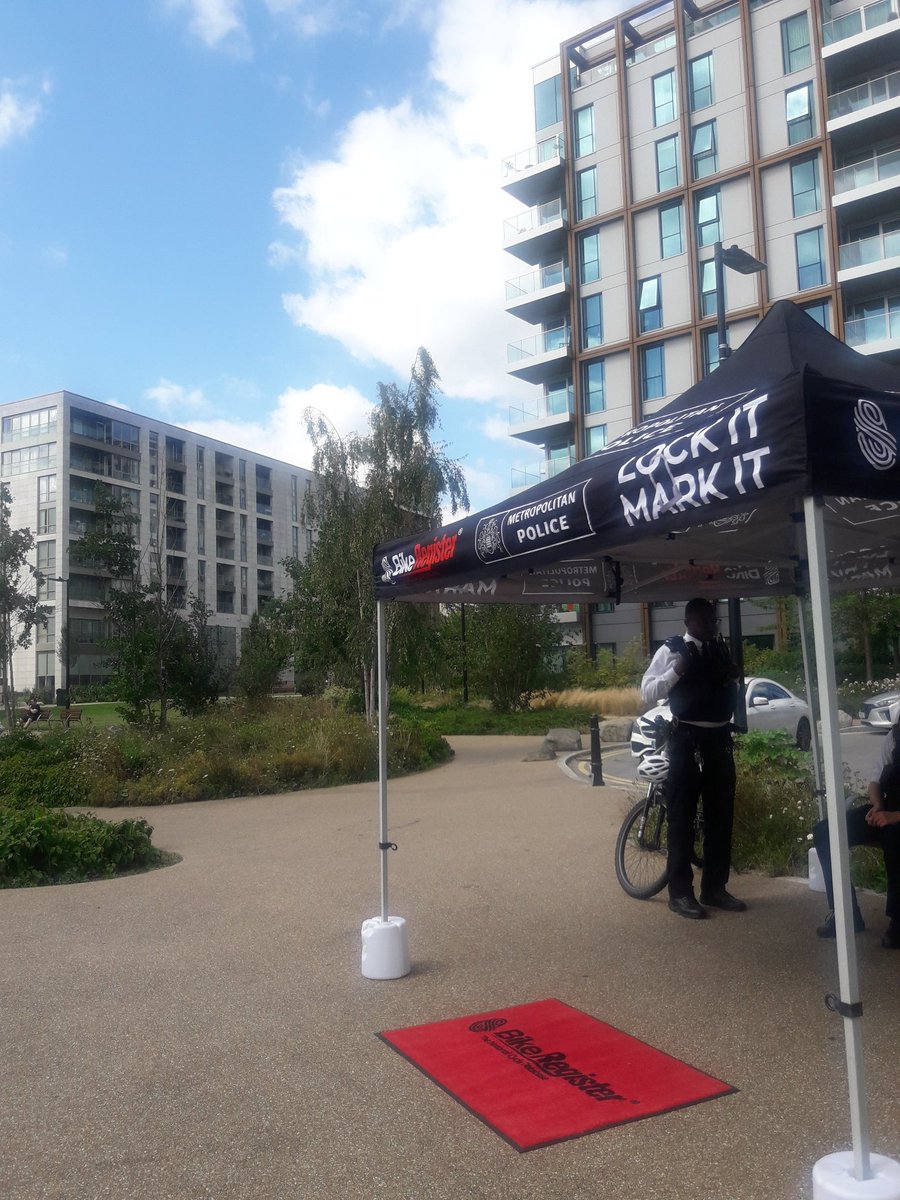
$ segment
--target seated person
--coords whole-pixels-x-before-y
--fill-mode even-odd
[[[890,922],[880,944],[887,949],[900,949],[900,722],[896,722],[885,737],[877,759],[872,768],[868,785],[868,803],[847,810],[848,846],[866,844],[879,845],[883,851],[887,876],[886,914]],[[818,937],[829,938],[835,937],[834,899],[827,820],[822,820],[813,829],[813,839],[825,880],[829,911],[825,921],[817,930]],[[866,927],[853,890],[853,916],[855,931],[861,931]]]
[[[36,697],[32,697],[29,702],[25,713],[22,718],[22,722],[23,728],[27,728],[38,720],[41,714],[42,709],[40,704]]]

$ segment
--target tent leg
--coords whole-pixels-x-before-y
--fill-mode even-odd
[[[805,497],[804,506],[812,617],[821,714],[826,804],[833,875],[840,999],[830,1003],[839,1004],[843,1015],[853,1149],[852,1177],[858,1183],[872,1180],[860,1019],[853,1012],[860,1012],[858,975],[853,926],[843,773],[837,714],[836,686],[824,527],[820,504],[812,497]],[[835,1192],[815,1190],[816,1200],[834,1195],[867,1195],[863,1192]],[[814,1183],[824,1161],[820,1160],[814,1171]]]
[[[383,601],[377,602],[378,740],[379,768],[379,845],[381,872],[381,911],[379,916],[367,919],[362,925],[362,946],[361,969],[365,977],[376,979],[395,979],[409,974],[410,968],[406,923],[405,918],[389,915],[388,896],[388,852],[396,847],[388,841],[387,804],[388,743],[387,736],[388,701],[386,620]]]
[[[804,674],[811,717],[811,746],[816,795],[820,819],[825,816],[821,761],[821,752],[819,726],[820,705],[814,700],[808,648],[804,597],[799,593],[796,598],[797,602],[798,623]]]

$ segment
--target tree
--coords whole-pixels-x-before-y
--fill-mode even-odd
[[[43,579],[40,573],[27,559],[36,541],[30,529],[13,529],[10,522],[12,497],[8,485],[4,483],[0,485],[0,648],[6,685],[4,691],[4,704],[7,728],[12,729],[14,721],[14,691],[13,658],[15,649],[30,646],[34,627],[46,619],[50,610],[37,602],[36,589]]]
[[[114,498],[109,490],[98,487],[95,499],[95,525],[71,549],[72,560],[104,570],[110,576],[104,606],[111,633],[104,644],[115,687],[126,719],[165,727],[170,706],[186,712],[198,711],[216,699],[219,685],[207,630],[208,610],[194,597],[190,597],[187,617],[182,616],[183,590],[180,581],[169,582],[160,530],[151,531],[150,545],[143,552],[136,541],[138,518],[130,506]]]
[[[487,697],[498,711],[528,709],[531,696],[547,687],[559,673],[564,627],[555,619],[553,607],[547,606],[486,604],[466,606],[466,652],[470,685],[480,694]]]
[[[384,540],[425,530],[441,522],[441,502],[447,501],[453,514],[469,505],[462,466],[447,456],[445,444],[431,439],[439,424],[439,375],[427,350],[419,349],[405,393],[394,384],[378,383],[378,403],[370,416],[370,432],[341,438],[321,414],[307,411],[307,428],[315,446],[313,466],[317,481],[303,508],[306,521],[318,531],[315,543],[306,561],[290,560],[285,564],[293,583],[293,595],[273,610],[290,633],[298,661],[318,679],[355,685],[362,690],[370,721],[374,710],[376,639],[371,557],[373,547]],[[406,605],[390,606],[388,636],[393,655],[408,665],[423,651],[433,617]]]
[[[236,692],[245,700],[258,703],[270,695],[280,672],[290,655],[290,638],[278,622],[267,619],[266,614],[254,613],[241,641],[241,651],[234,682]]]
[[[862,665],[866,680],[874,679],[876,657],[880,665],[889,665],[896,669],[898,662],[898,630],[900,626],[900,594],[882,589],[868,589],[836,597],[831,603],[835,631],[855,652]]]

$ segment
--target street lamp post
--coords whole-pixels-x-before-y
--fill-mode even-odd
[[[718,353],[719,363],[731,355],[727,339],[724,285],[724,271],[725,267],[746,275],[765,271],[767,265],[735,245],[725,248],[718,240],[714,247],[715,285],[716,301]],[[732,652],[740,672],[739,686],[735,716],[735,723],[741,730],[746,731],[747,724],[743,661],[741,608],[739,598],[728,598],[729,636]]]
[[[50,577],[53,581],[65,584],[65,625],[64,648],[64,661],[65,673],[63,690],[66,696],[66,706],[69,701],[68,697],[70,676],[70,583],[69,578],[59,577]]]

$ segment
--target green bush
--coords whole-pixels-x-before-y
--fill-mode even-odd
[[[735,757],[737,781],[732,859],[736,869],[759,869],[775,875],[805,872],[810,832],[818,817],[809,755],[798,751],[786,731],[750,732],[737,739]]]
[[[144,821],[108,822],[87,814],[72,814],[35,805],[18,809],[0,807],[0,887],[17,887],[80,881],[96,878],[107,878],[123,871],[150,865],[160,857],[151,844],[152,828]]]
[[[41,804],[51,807],[72,807],[87,804],[89,792],[86,775],[79,760],[77,743],[62,731],[38,737],[26,732],[15,732],[0,740],[0,803],[8,807],[25,807],[35,804]]]

